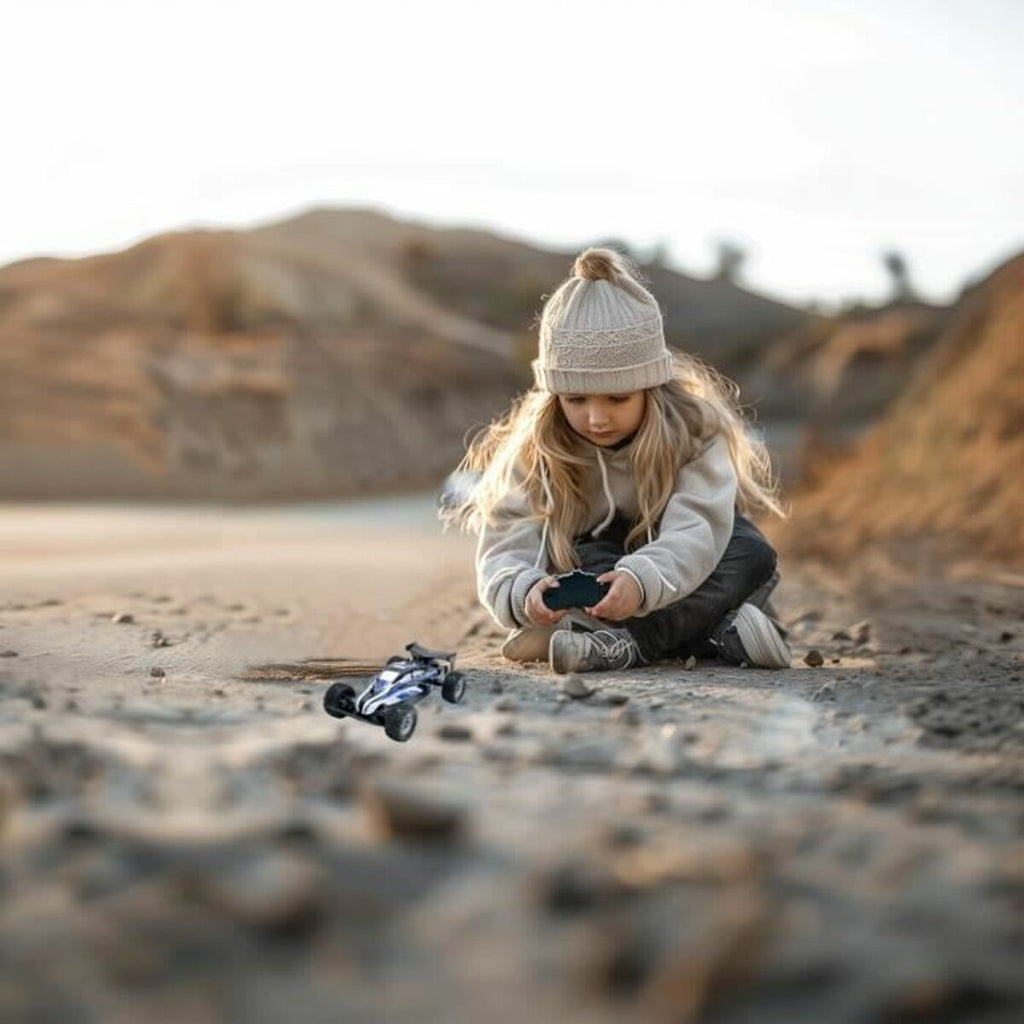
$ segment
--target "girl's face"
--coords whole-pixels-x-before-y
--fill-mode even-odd
[[[646,401],[646,392],[642,390],[623,394],[571,394],[558,396],[561,408],[571,428],[579,435],[596,445],[604,447],[614,445],[628,437],[638,429],[644,417]]]

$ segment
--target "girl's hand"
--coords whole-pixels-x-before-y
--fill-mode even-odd
[[[630,574],[616,570],[612,570],[597,577],[598,582],[611,584],[609,591],[599,603],[584,610],[589,614],[611,621],[620,621],[632,617],[642,604],[642,593],[636,581]]]
[[[529,591],[525,601],[525,609],[528,620],[532,625],[550,625],[558,622],[567,613],[566,609],[552,610],[543,603],[542,595],[546,590],[559,587],[558,581],[551,575],[537,582]]]

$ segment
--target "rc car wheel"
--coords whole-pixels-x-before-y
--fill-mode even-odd
[[[405,742],[412,736],[417,724],[417,713],[415,707],[410,704],[404,703],[387,708],[384,715],[384,729],[387,736],[391,739],[398,742]]]
[[[335,717],[341,718],[355,711],[355,691],[350,685],[343,683],[333,683],[327,690],[324,696],[323,705],[327,713]]]
[[[451,671],[442,683],[442,697],[446,702],[454,704],[460,703],[464,698],[466,687],[465,679],[461,672]]]

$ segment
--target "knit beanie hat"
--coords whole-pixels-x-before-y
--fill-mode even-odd
[[[655,299],[632,275],[624,258],[613,249],[591,247],[576,258],[572,276],[562,284],[546,303],[540,320],[539,357],[531,363],[538,389],[565,394],[611,394],[638,391],[668,382],[673,376],[673,359],[665,343],[661,312]]]

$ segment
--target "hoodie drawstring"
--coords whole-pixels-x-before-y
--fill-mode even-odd
[[[544,516],[540,547],[533,568],[540,568],[542,560],[546,557],[546,548],[549,526],[549,520],[554,508],[553,495],[548,481],[547,474],[543,458],[538,461],[542,485],[545,495],[547,505]]]
[[[608,504],[608,511],[605,517],[591,533],[591,537],[596,538],[604,531],[614,518],[616,510],[614,499],[611,491],[606,467],[601,450],[597,447],[596,452],[602,479],[602,485]]]

